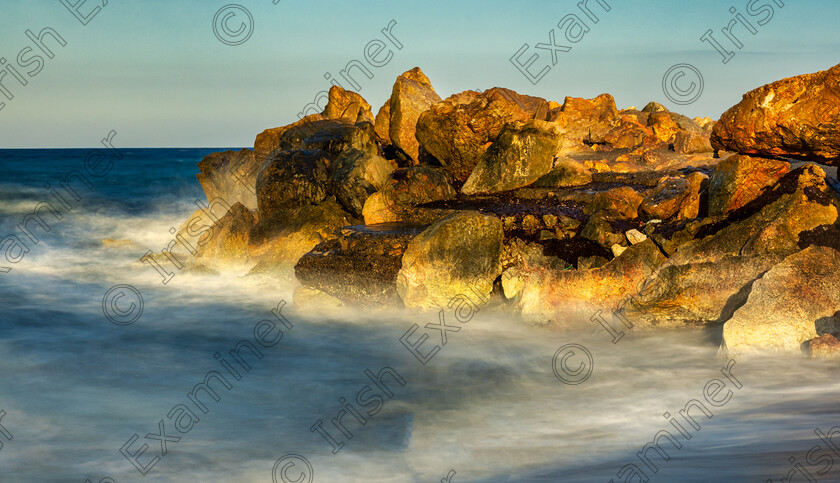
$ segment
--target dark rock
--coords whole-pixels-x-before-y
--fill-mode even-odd
[[[250,210],[256,210],[257,206],[256,189],[256,180],[261,167],[256,161],[254,152],[249,149],[244,149],[238,152],[230,151],[209,154],[198,165],[200,172],[197,177],[206,195],[208,200],[223,199],[230,205],[241,203]]]
[[[375,154],[354,149],[349,149],[337,158],[330,169],[330,190],[348,212],[357,217],[361,217],[366,200],[370,195],[383,188],[389,180],[394,168],[386,159]]]

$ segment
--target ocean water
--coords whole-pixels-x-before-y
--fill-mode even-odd
[[[17,263],[8,263],[10,244],[4,241],[0,265],[11,269],[0,278],[0,481],[21,482],[307,482],[437,482],[780,481],[792,471],[789,481],[840,481],[840,365],[775,354],[732,360],[718,358],[711,334],[695,330],[649,333],[629,333],[617,343],[595,322],[590,330],[569,333],[527,326],[502,313],[481,310],[465,323],[444,312],[448,341],[443,346],[440,331],[425,326],[439,323],[438,315],[379,311],[302,310],[292,303],[293,282],[228,273],[212,276],[179,273],[165,286],[155,271],[138,260],[149,250],[160,251],[172,238],[169,229],[180,225],[205,198],[195,177],[198,160],[215,149],[122,149],[110,172],[92,180],[92,190],[74,183],[80,199],[59,211],[60,221],[42,211],[50,231],[33,230],[39,239]],[[42,201],[58,204],[44,185],[56,188],[69,172],[83,169],[87,150],[4,150],[0,152],[0,231],[24,239],[17,225]],[[408,340],[428,334],[422,353],[439,345],[441,349],[424,365],[399,341],[414,324],[421,326]],[[125,315],[103,309],[103,297],[114,286],[130,286],[142,295],[142,314],[130,324],[140,300],[128,290],[114,303]],[[199,406],[187,395],[213,371],[224,376],[229,389],[215,378],[210,384],[219,399],[197,391]],[[274,338],[280,328],[284,337],[269,347],[255,345],[255,337]],[[378,375],[384,368],[401,378],[384,376],[381,389],[364,371]],[[645,450],[649,468],[636,455],[658,436],[659,449]],[[239,363],[230,352],[240,344]],[[319,434],[317,422],[333,441]]]

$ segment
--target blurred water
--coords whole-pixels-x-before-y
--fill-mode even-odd
[[[833,465],[840,455],[813,457],[822,463],[806,464],[806,451],[820,443],[813,430],[840,426],[838,364],[775,355],[738,360],[731,372],[743,387],[733,388],[730,402],[712,409],[711,419],[692,411],[701,429],[690,431],[691,439],[679,437],[680,450],[663,443],[670,461],[647,452],[659,471],[645,469],[635,456],[661,429],[677,433],[662,414],[677,414],[691,399],[703,399],[704,386],[712,379],[726,380],[709,335],[699,330],[629,335],[615,345],[596,323],[589,332],[565,333],[525,326],[506,316],[481,311],[457,333],[448,332],[448,344],[424,367],[398,341],[413,324],[437,323],[437,316],[376,311],[311,313],[291,306],[292,285],[230,272],[217,277],[179,274],[165,287],[156,272],[137,261],[148,249],[159,251],[171,238],[168,228],[179,225],[195,208],[193,201],[204,197],[195,178],[196,164],[209,150],[122,150],[125,156],[83,198],[9,273],[0,274],[0,407],[7,412],[0,422],[14,437],[9,441],[0,434],[0,480],[5,481],[149,481],[271,482],[276,460],[293,453],[309,459],[317,482],[348,481],[382,482],[439,481],[455,470],[453,481],[625,481],[615,475],[625,464],[636,463],[654,481],[780,481],[793,467],[792,456],[819,481],[839,481]],[[85,151],[78,150],[0,151],[4,176],[0,185],[0,229],[4,235],[17,233],[15,226],[39,201],[48,199],[43,183],[57,184],[69,170],[82,168]],[[223,371],[213,354],[226,354],[241,340],[253,340],[254,326],[263,319],[278,321],[271,312],[283,299],[289,303],[282,312],[294,326],[275,347],[262,349],[262,360],[245,353],[251,369],[228,390],[217,384],[220,401],[202,398],[208,410],[188,433],[178,433],[166,415],[211,371]],[[392,367],[406,382],[388,384],[395,395],[362,425],[349,414],[343,420],[353,439],[346,438],[329,421],[370,382],[363,372]],[[110,323],[102,313],[102,295],[115,284],[131,284],[143,294],[144,311],[139,321],[125,327]],[[591,377],[580,385],[565,385],[555,377],[552,359],[558,348],[572,342],[587,347],[595,363]],[[143,437],[156,433],[163,419],[167,435],[182,438],[167,445],[167,454],[144,476],[118,451],[136,433],[140,438],[129,450],[148,444],[143,464],[162,453],[159,441]],[[345,446],[338,452],[311,428],[318,419]],[[103,246],[105,238],[134,241],[134,245]],[[439,332],[429,329],[429,344],[440,344]]]

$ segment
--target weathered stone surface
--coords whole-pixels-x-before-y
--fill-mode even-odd
[[[264,167],[257,179],[257,195],[259,211],[259,217],[260,221],[278,220],[284,212],[292,208],[321,203],[327,196],[327,185],[330,162],[323,150],[296,150],[294,151],[282,151]]]
[[[584,209],[585,214],[590,215],[600,211],[605,211],[615,219],[633,219],[638,217],[638,209],[644,198],[631,187],[624,186],[598,193],[591,202]]]
[[[811,358],[820,359],[836,359],[840,358],[840,341],[837,337],[838,334],[824,334],[806,342],[805,352],[809,354]],[[838,317],[837,313],[834,318]]]
[[[419,161],[419,145],[416,135],[416,129],[418,118],[434,104],[442,100],[435,92],[429,80],[418,67],[399,75],[394,85],[390,101],[389,135],[392,143],[415,161]]]
[[[520,94],[510,89],[494,87],[483,92],[486,97],[492,101],[498,99],[503,99],[514,103],[525,112],[533,119],[544,121],[546,120],[550,109],[549,102],[542,98]]]
[[[646,143],[651,144],[658,141],[652,130],[645,125],[641,124],[635,117],[625,116],[620,119],[617,126],[608,131],[604,136],[604,142],[617,149],[634,149]]]
[[[327,157],[332,160],[340,156],[342,152],[352,149],[365,152],[373,155],[378,153],[373,125],[369,123],[362,123],[358,125],[343,123],[326,123],[316,126],[320,129],[301,141],[300,150],[312,150],[319,149],[325,152]]]
[[[339,86],[333,85],[330,89],[328,102],[322,114],[325,118],[329,119],[344,120],[352,124],[363,122],[374,122],[370,104],[360,95],[354,92],[345,90]]]
[[[196,247],[197,253],[192,262],[214,269],[233,268],[241,268],[252,264],[252,259],[249,248],[250,238],[250,231],[257,221],[253,214],[242,203],[236,203],[231,208],[218,222],[213,225],[211,235]]]
[[[681,130],[677,124],[672,118],[669,112],[665,111],[658,111],[650,114],[648,118],[648,125],[653,131],[654,135],[659,141],[667,143],[672,141],[673,137]]]
[[[286,126],[268,129],[257,135],[254,146],[254,150],[257,163],[261,165],[266,162],[280,151],[291,149],[300,149],[303,140],[327,126],[353,124],[364,121],[373,122],[369,104],[357,94],[345,90],[337,86],[333,86],[330,90],[327,105],[323,113],[312,114]],[[354,108],[358,109],[353,117]]]
[[[363,208],[363,214],[366,224],[372,224],[402,221],[420,223],[430,222],[423,218],[423,213],[415,209],[416,205],[433,201],[453,199],[456,193],[441,172],[429,166],[415,166],[408,168],[401,168],[392,172],[390,178],[381,190],[368,197]]]
[[[524,320],[534,323],[549,324],[556,327],[571,327],[576,323],[590,326],[594,323],[590,319],[597,310],[606,311],[617,304],[624,297],[628,287],[634,287],[646,278],[659,265],[666,259],[650,240],[630,247],[619,256],[602,267],[585,270],[568,270],[536,269],[523,275],[525,280],[513,307],[520,312]]]
[[[381,224],[379,225],[353,226],[340,229],[337,237],[322,242],[299,260],[295,267],[296,277],[304,287],[316,289],[346,302],[358,305],[375,306],[395,303],[398,299],[396,284],[397,275],[402,265],[402,258],[410,240],[424,230],[425,226],[398,224]]]
[[[705,183],[708,178],[702,173],[694,172],[686,178],[668,178],[646,196],[639,207],[639,215],[643,221],[657,220],[666,220],[672,217],[678,219],[689,219],[696,218],[699,213],[700,193]]]
[[[726,214],[743,206],[755,199],[760,195],[763,189],[776,183],[779,179],[790,171],[790,164],[782,161],[739,155],[732,155],[719,163],[710,179],[709,194],[709,212],[710,216]]]
[[[493,193],[515,189],[532,184],[552,169],[555,154],[559,148],[564,134],[552,123],[536,120],[507,124],[497,139],[485,153],[463,186],[461,191],[466,194]]]
[[[729,214],[725,219],[715,218],[708,219],[690,229],[696,239],[682,244],[666,265],[646,281],[625,308],[628,316],[642,325],[655,326],[679,326],[689,324],[715,324],[728,320],[735,308],[744,303],[752,282],[783,259],[803,248],[801,238],[819,227],[837,222],[840,197],[826,184],[824,171],[813,165],[806,165],[786,175],[773,187],[751,203]]]
[[[763,86],[744,95],[742,101],[725,112],[714,127],[711,137],[711,144],[717,149],[759,156],[784,156],[812,160],[836,166],[840,164],[840,64],[825,71],[788,78]]]
[[[708,153],[713,151],[709,137],[706,135],[693,133],[685,131],[680,131],[676,133],[674,141],[674,148],[677,153],[684,154]]]
[[[375,132],[382,140],[390,140],[390,99],[388,99],[380,109],[376,115],[374,124]]]
[[[591,183],[593,178],[591,171],[582,164],[569,158],[561,157],[556,158],[551,171],[538,179],[534,186],[549,188],[557,188],[566,187],[581,186]]]
[[[446,307],[459,297],[467,297],[473,304],[482,305],[489,299],[494,280],[501,274],[501,258],[503,235],[502,225],[498,218],[476,212],[465,211],[455,213],[435,223],[411,241],[402,259],[402,266],[397,279],[397,290],[406,307],[422,309],[433,309]]]
[[[802,343],[820,334],[840,332],[840,319],[833,316],[840,308],[840,253],[828,247],[810,247],[788,257],[770,270],[754,283],[745,304],[724,324],[722,348],[732,355],[759,350],[771,351],[800,352]]]
[[[330,169],[330,189],[344,208],[350,213],[358,218],[362,216],[364,204],[370,195],[383,188],[389,180],[394,168],[386,159],[368,152],[350,149],[337,158]]]
[[[467,91],[452,96],[434,105],[426,112],[421,115],[417,123],[417,139],[424,152],[432,156],[447,169],[453,180],[465,182],[491,142],[496,140],[505,124],[509,122],[528,120],[531,116],[518,105],[501,95],[490,97],[476,91]]]
[[[256,161],[254,152],[249,149],[244,149],[238,152],[230,151],[210,154],[197,164],[201,173],[196,175],[209,201],[218,198],[225,200],[230,205],[237,203],[241,203],[250,210],[256,210],[257,206],[256,191],[256,180],[261,167]]]
[[[566,97],[563,105],[560,109],[556,109],[549,113],[548,120],[556,123],[565,130],[569,140],[579,143],[597,143],[604,142],[606,134],[615,127],[618,120],[618,113],[614,99],[610,94],[602,94],[595,98],[590,99]]]

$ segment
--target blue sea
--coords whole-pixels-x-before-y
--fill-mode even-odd
[[[438,324],[438,314],[298,307],[293,303],[294,277],[256,277],[232,271],[214,275],[179,273],[167,285],[141,258],[149,251],[159,252],[174,238],[169,229],[178,227],[206,200],[195,176],[202,156],[219,149],[119,149],[119,157],[100,149],[113,165],[99,164],[89,186],[70,178],[79,200],[58,188],[70,172],[84,172],[89,150],[0,150],[0,228],[2,232],[0,298],[0,482],[434,482],[783,481],[840,481],[840,367],[835,363],[773,354],[734,361],[720,359],[708,333],[694,330],[629,334],[616,343],[598,324],[583,332],[563,332],[528,326],[499,311],[480,311],[443,342],[438,330],[428,329],[423,352],[436,345],[441,349],[424,365],[399,341],[415,325]],[[28,222],[37,244],[17,227],[37,206],[50,231]],[[570,383],[558,375],[558,354],[573,354],[559,372],[579,367],[584,376]],[[719,389],[706,415],[691,401],[707,401],[709,386]],[[49,190],[65,193],[66,209]],[[208,380],[213,393],[194,389]],[[13,237],[27,244],[25,254]]]

